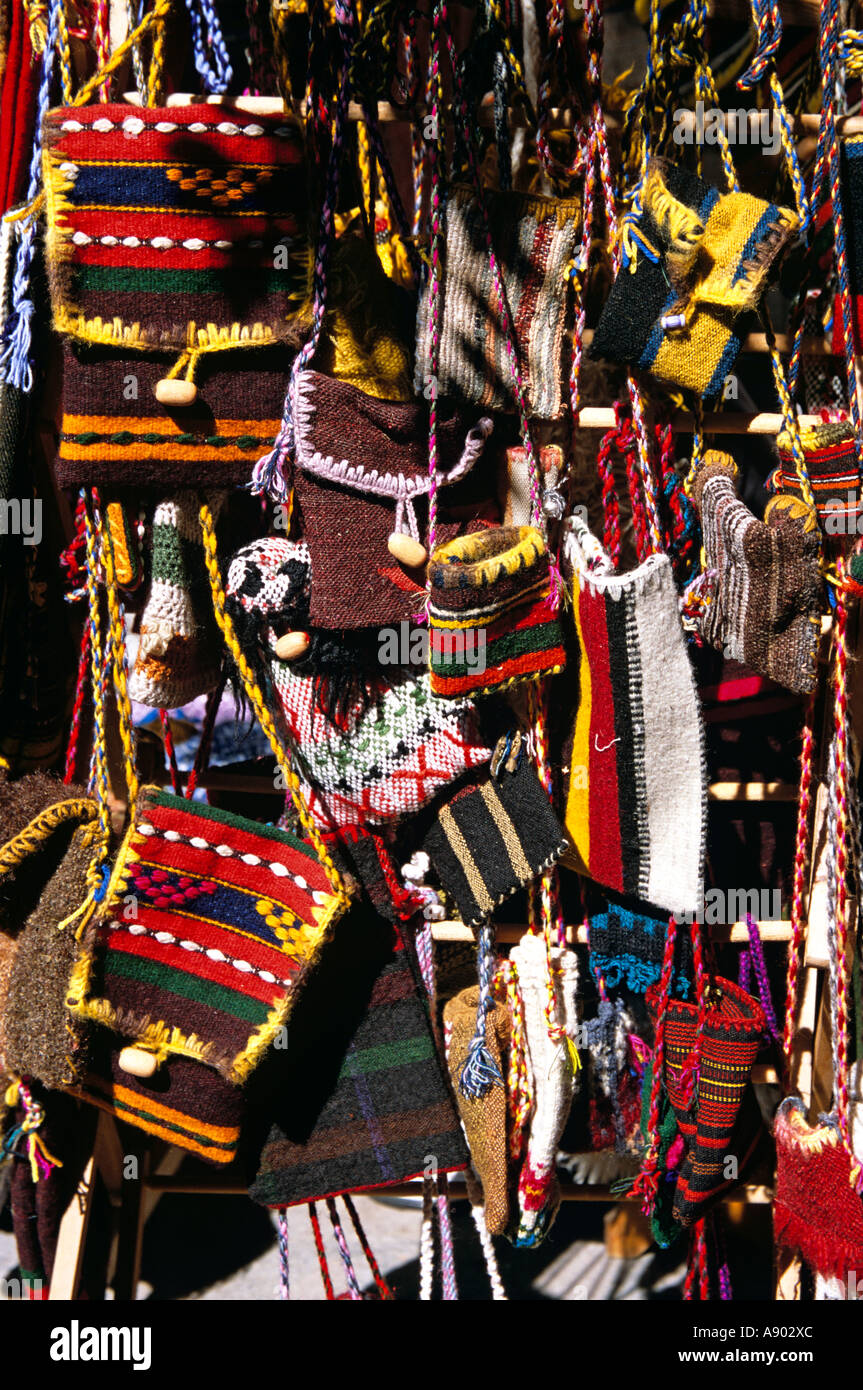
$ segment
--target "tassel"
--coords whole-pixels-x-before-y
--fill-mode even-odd
[[[503,1080],[485,1041],[486,1017],[493,1006],[492,987],[495,970],[494,931],[491,921],[485,921],[480,929],[478,947],[479,997],[476,1020],[476,1030],[460,1075],[459,1088],[464,1096],[478,1099],[486,1095],[493,1085],[503,1085]]]

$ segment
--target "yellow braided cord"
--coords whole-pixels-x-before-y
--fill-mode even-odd
[[[139,785],[135,762],[135,753],[131,706],[128,690],[125,626],[121,615],[117,587],[112,538],[103,511],[100,515],[100,554],[105,576],[109,623],[109,638],[118,713],[130,817],[134,818],[138,795]]]
[[[90,630],[91,688],[93,700],[94,776],[95,791],[99,810],[100,845],[88,870],[88,881],[92,889],[99,879],[101,868],[108,856],[111,832],[102,674],[102,651],[101,620],[97,578],[97,552],[95,532],[90,507],[90,499],[86,497],[84,511],[86,554],[86,579]]]
[[[41,812],[17,835],[0,848],[0,877],[5,876],[38,850],[58,827],[72,820],[82,823],[98,818],[98,809],[95,803],[87,798],[75,798],[54,804]]]
[[[153,37],[150,67],[148,72],[147,93],[147,101],[148,107],[155,107],[161,99],[164,73],[164,51],[166,24],[164,20],[156,26]],[[167,17],[171,0],[167,0],[165,7],[165,20]],[[159,0],[157,1],[154,13],[158,9]]]
[[[502,48],[514,82],[515,89],[513,95],[528,105],[529,101],[523,68],[520,60],[513,47],[503,16],[500,0],[488,0],[489,11],[498,28]]]
[[[107,78],[121,66],[131,51],[151,29],[156,28],[153,49],[153,61],[150,72],[149,105],[155,104],[156,84],[159,75],[155,69],[157,54],[162,62],[165,23],[173,0],[156,0],[154,8],[114,51],[106,63],[98,68],[77,94],[70,105],[77,106],[86,104]]]
[[[281,740],[254,673],[242,650],[226,608],[226,602],[218,562],[215,525],[210,506],[202,501],[199,514],[203,537],[204,555],[209,577],[215,617],[226,645],[241,677],[248,698],[262,730],[266,736],[289,789],[301,824],[325,870],[335,892],[346,902],[348,896],[347,890],[327,849],[306,804],[299,779],[290,766],[289,755]]]
[[[358,121],[357,126],[357,155],[360,178],[360,194],[363,208],[367,210],[370,218],[370,227],[372,238],[374,239],[375,203],[374,191],[372,185],[372,163],[370,145],[370,138],[367,126],[364,121]]]
[[[63,105],[71,105],[73,100],[72,63],[71,49],[68,30],[68,21],[65,2],[62,0],[58,7],[58,47]]]

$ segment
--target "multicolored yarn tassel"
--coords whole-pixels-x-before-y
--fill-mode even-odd
[[[24,1150],[29,1162],[32,1179],[35,1184],[42,1178],[46,1178],[54,1168],[63,1166],[62,1161],[53,1155],[38,1132],[45,1119],[44,1109],[35,1099],[25,1079],[19,1077],[12,1080],[5,1093],[5,1103],[10,1109],[20,1105],[24,1112],[23,1119],[8,1132],[3,1141],[1,1153],[6,1157],[16,1152],[19,1141],[24,1140]]]

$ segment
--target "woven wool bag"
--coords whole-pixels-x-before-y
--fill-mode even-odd
[[[533,526],[496,528],[456,539],[435,549],[429,564],[429,655],[432,691],[450,700],[473,694],[488,694],[525,681],[533,681],[560,672],[565,664],[563,633],[552,601],[549,551],[541,532]]]
[[[712,575],[709,597],[701,623],[703,637],[728,657],[798,693],[810,693],[816,681],[822,589],[819,568],[819,535],[815,519],[798,496],[783,493],[770,501],[762,523],[736,495],[737,468],[731,457],[718,451],[708,451],[700,461],[692,482],[692,497],[701,517],[707,568]]]
[[[291,388],[296,458],[293,481],[314,574],[309,620],[316,627],[347,630],[409,619],[423,605],[423,586],[396,561],[387,544],[391,534],[404,535],[422,546],[427,538],[426,502],[430,484],[428,461],[428,411],[425,405],[382,400],[312,370],[299,372]],[[439,421],[440,471],[436,482],[470,514],[469,501],[477,501],[492,490],[477,480],[477,493],[470,490],[473,475],[492,430],[492,420],[452,409]],[[449,519],[442,502],[440,531],[447,540],[463,528]]]
[[[209,1064],[231,1083],[243,1082],[289,1018],[294,1000],[346,905],[346,896],[337,891],[311,847],[290,833],[149,787],[144,789],[115,866],[102,908],[85,933],[83,954],[72,974],[66,1003],[73,1016],[106,1025],[163,1061],[173,1054]]]
[[[281,420],[287,345],[296,342],[296,317],[306,296],[306,186],[300,125],[290,116],[251,116],[233,108],[204,105],[135,108],[109,104],[56,109],[45,118],[43,154],[47,225],[46,244],[54,328],[65,336],[63,416],[57,475],[60,485],[229,485],[246,482],[256,458],[272,444]]]
[[[796,1096],[786,1098],[778,1109],[774,1126],[777,1154],[776,1195],[774,1205],[774,1233],[777,1246],[800,1254],[814,1273],[846,1283],[850,1271],[854,1271],[855,1288],[863,1262],[863,1202],[851,1183],[851,1160],[842,1143],[836,1118],[822,1117],[817,1125],[808,1124],[803,1102]]]
[[[262,1112],[272,1121],[249,1197],[265,1206],[289,1206],[346,1192],[380,1189],[421,1176],[432,1154],[437,1171],[460,1171],[468,1165],[468,1154],[412,963],[408,926],[394,927],[361,905],[354,912],[300,1001],[291,1026],[291,1047],[271,1058],[270,1075],[255,1078],[270,1084]]]
[[[822,424],[800,431],[800,440],[805,458],[806,472],[814,499],[819,522],[827,534],[856,536],[857,521],[862,507],[860,466],[857,458],[855,429],[848,420]],[[780,464],[769,478],[768,485],[774,493],[800,493],[800,481],[795,466],[790,436],[786,430],[776,438]]]
[[[73,922],[66,922],[86,898],[89,886],[88,873],[98,830],[96,801],[82,789],[61,783],[47,774],[38,773],[0,786],[0,827],[4,840],[0,853],[0,939],[3,947],[0,971],[0,1065],[9,1072],[34,1078],[52,1088],[73,1080],[86,1058],[89,1029],[79,1022],[72,1026],[66,1011],[67,981],[81,951]]]
[[[634,572],[614,574],[609,557],[577,516],[571,518],[563,552],[572,576],[573,613],[579,644],[579,700],[572,734],[564,746],[565,785],[564,826],[571,847],[563,862],[604,886],[670,912],[683,914],[697,911],[702,897],[706,823],[706,770],[701,716],[694,678],[686,648],[670,560],[665,554],[650,555]]]
[[[765,290],[771,267],[798,229],[798,218],[791,210],[741,192],[722,193],[691,172],[657,157],[650,161],[641,194],[638,215],[624,225],[624,262],[602,311],[589,355],[649,370],[659,379],[689,390],[706,401],[719,395],[740,351],[743,313],[756,308]]]
[[[529,414],[542,419],[555,419],[565,411],[564,339],[568,274],[581,234],[581,200],[560,200],[524,193],[483,191],[516,336],[519,364],[525,386]],[[443,314],[436,390],[441,395],[495,410],[513,409],[512,374],[503,317],[495,296],[494,279],[485,238],[485,224],[476,195],[469,186],[455,185],[448,192],[445,222],[446,255],[443,282]],[[431,289],[426,287],[418,312],[415,386],[419,393],[425,388],[430,346],[429,308]]]

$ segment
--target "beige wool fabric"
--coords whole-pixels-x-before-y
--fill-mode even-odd
[[[448,1066],[474,1166],[482,1186],[486,1227],[491,1235],[502,1235],[508,1226],[510,1205],[509,1194],[507,1093],[504,1086],[493,1085],[483,1097],[475,1098],[461,1094],[459,1081],[476,1029],[479,989],[475,986],[462,991],[444,1006],[444,1021],[449,1032]],[[503,1004],[496,1002],[485,1018],[485,1038],[486,1046],[502,1077],[506,1078],[511,1034],[509,1012]]]

